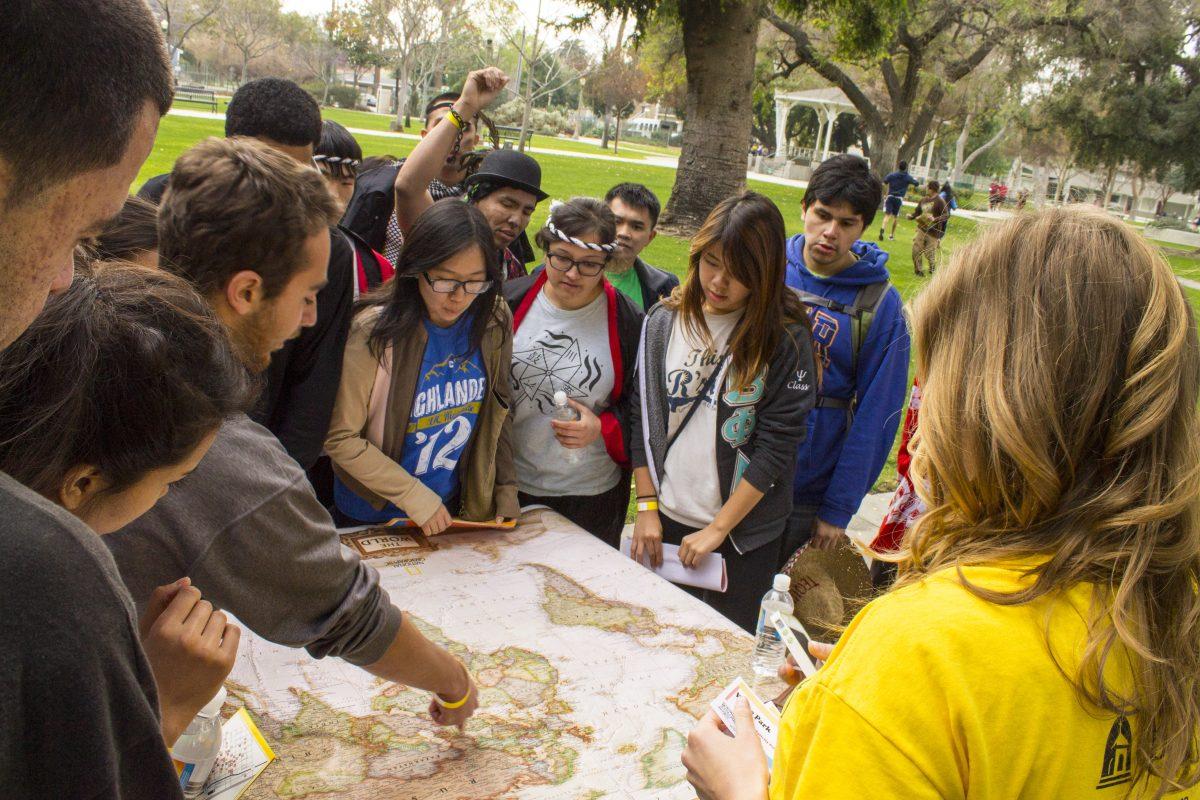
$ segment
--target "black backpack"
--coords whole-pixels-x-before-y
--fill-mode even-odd
[[[394,208],[394,185],[399,169],[399,164],[379,166],[358,176],[354,192],[341,220],[341,226],[355,234],[370,247],[380,253],[384,252],[387,225]]]

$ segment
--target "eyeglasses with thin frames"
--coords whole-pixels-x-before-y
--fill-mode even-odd
[[[492,286],[495,281],[489,280],[461,281],[453,279],[432,279],[427,272],[421,274],[434,292],[440,293],[451,294],[461,287],[467,294],[478,295],[486,293]]]
[[[569,272],[572,268],[576,268],[582,276],[593,277],[604,271],[605,263],[577,261],[561,254],[551,252],[547,254],[547,264],[562,273]]]

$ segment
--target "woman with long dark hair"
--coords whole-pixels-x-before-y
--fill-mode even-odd
[[[770,588],[792,502],[791,487],[798,448],[805,434],[807,413],[815,403],[817,384],[809,323],[799,296],[785,286],[786,238],[782,214],[767,197],[749,192],[718,203],[691,243],[689,270],[684,284],[650,313],[644,327],[638,365],[638,399],[633,408],[633,459],[638,505],[631,556],[660,564],[663,541],[680,546],[680,559],[689,568],[709,553],[718,552],[726,559],[729,585],[727,592],[693,592],[746,630],[754,630],[760,598]]]
[[[516,517],[519,512],[511,449],[507,371],[512,349],[511,315],[499,292],[501,278],[487,221],[477,209],[454,198],[433,203],[415,222],[400,253],[393,280],[361,301],[351,330],[326,448],[334,466],[336,508],[345,524],[382,522],[406,516],[428,535],[439,533],[456,517],[477,521]]]

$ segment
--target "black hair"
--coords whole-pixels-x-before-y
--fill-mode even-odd
[[[147,99],[161,116],[170,108],[173,95],[173,80],[161,31],[146,4],[140,0],[8,0],[0,14],[0,108],[0,156],[20,173],[8,203],[36,195],[47,187],[82,173],[114,165],[124,156]]]
[[[331,120],[323,120],[320,141],[315,149],[314,160],[320,168],[328,172],[335,177],[356,176],[362,162],[362,149],[352,134],[341,124]]]
[[[164,272],[123,265],[96,264],[92,275],[78,274],[67,291],[51,297],[42,313],[12,345],[0,353],[0,469],[31,489],[55,501],[70,470],[86,464],[99,470],[112,483],[107,491],[122,491],[152,470],[179,464],[228,417],[251,407],[258,386],[233,352],[223,327],[207,303],[181,279]]]
[[[900,171],[906,171],[908,167],[907,161],[901,160],[898,165]]]
[[[158,207],[148,200],[131,195],[127,199],[118,215],[108,223],[93,244],[96,257],[106,261],[126,261],[143,252],[158,250],[157,215]]]
[[[226,137],[243,136],[269,139],[280,144],[291,146],[318,145],[322,132],[320,108],[311,94],[290,80],[269,77],[256,79],[243,84],[232,97],[226,111],[225,133]]]
[[[625,204],[646,210],[650,216],[650,227],[655,228],[661,209],[660,202],[654,193],[647,187],[639,183],[625,182],[612,187],[605,196],[605,203],[611,203],[614,198],[619,198]]]
[[[548,223],[553,223],[556,229],[569,236],[580,238],[587,235],[594,235],[600,240],[600,244],[611,244],[616,236],[616,219],[612,211],[605,203],[590,197],[575,197],[568,201],[554,206],[551,210],[548,219]],[[543,227],[535,236],[535,243],[546,253],[551,244],[563,242],[559,237],[551,233],[547,227]],[[604,253],[606,263],[611,257],[611,253]]]
[[[831,157],[820,164],[811,176],[802,201],[803,208],[807,210],[815,200],[827,205],[844,202],[863,219],[864,228],[870,225],[883,199],[883,186],[881,180],[871,170],[866,160],[859,156],[850,154],[840,154]]]
[[[488,291],[476,297],[465,313],[473,315],[467,353],[475,352],[480,346],[489,322],[496,318],[493,312],[503,278],[493,242],[492,230],[482,212],[459,198],[445,198],[434,203],[418,217],[405,239],[395,266],[395,278],[361,300],[355,310],[380,307],[379,316],[368,337],[368,347],[375,358],[381,359],[388,346],[413,332],[427,315],[416,282],[422,275],[471,247],[478,247],[484,262],[487,279],[493,283]]]
[[[424,115],[427,126],[429,118],[433,112],[439,108],[452,106],[460,97],[460,93],[456,91],[448,91],[440,94],[431,99],[426,105],[424,111]]]

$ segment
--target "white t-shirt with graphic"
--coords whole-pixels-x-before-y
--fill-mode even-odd
[[[721,361],[731,334],[743,314],[743,309],[726,314],[703,314],[713,340],[711,348],[685,329],[681,315],[677,314],[672,327],[666,355],[665,371],[668,412],[668,437],[674,436],[694,403],[700,403],[669,449],[665,461],[659,499],[661,511],[678,523],[695,528],[703,528],[710,524],[722,506],[716,455],[717,400],[725,379],[725,374],[716,374],[703,398],[697,396],[711,374],[722,367]]]
[[[578,463],[568,463],[565,449],[558,443],[551,425],[554,392],[560,390],[598,415],[614,389],[614,365],[609,345],[607,296],[603,293],[586,307],[571,311],[554,306],[540,291],[514,337],[511,378],[513,403],[513,450],[519,488],[524,493],[540,496],[598,495],[614,487],[621,475],[618,467],[608,455],[602,437],[583,449]]]

